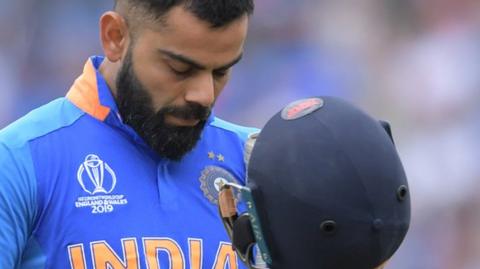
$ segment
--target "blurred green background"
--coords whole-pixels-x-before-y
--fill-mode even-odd
[[[334,95],[350,100],[377,118],[391,122],[395,139],[409,178],[413,206],[411,230],[404,243],[387,268],[394,269],[480,269],[480,152],[480,0],[257,0],[244,59],[234,70],[233,78],[216,104],[216,115],[240,124],[261,127],[270,116],[295,99],[317,95]],[[73,1],[61,0],[0,0],[0,128],[34,108],[66,93],[74,79],[81,73],[85,61],[90,55],[101,54],[98,35],[98,20],[101,14],[112,7],[112,1],[94,0]]]

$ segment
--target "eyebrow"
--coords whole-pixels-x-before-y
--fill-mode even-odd
[[[173,52],[161,49],[159,49],[160,53],[164,54],[170,58],[184,63],[190,65],[196,69],[203,70],[207,69],[207,67],[190,58],[187,57]],[[238,57],[229,63],[225,65],[215,69],[216,70],[225,70],[231,67],[236,64],[242,59],[243,55],[244,54],[240,54]]]

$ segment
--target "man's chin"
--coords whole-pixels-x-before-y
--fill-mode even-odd
[[[180,161],[186,155],[194,149],[197,144],[201,139],[201,134],[205,127],[206,121],[199,121],[195,126],[180,126],[171,124],[164,121],[163,125],[158,127],[151,131],[145,139],[155,152],[156,152],[161,156],[174,161]]]

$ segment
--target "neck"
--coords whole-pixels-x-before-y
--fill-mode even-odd
[[[117,92],[116,83],[117,75],[121,66],[120,67],[120,62],[112,62],[107,58],[106,57],[100,66],[99,69],[100,74],[103,76],[113,95],[115,97],[117,96]]]

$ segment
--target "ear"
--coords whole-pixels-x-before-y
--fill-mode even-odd
[[[118,13],[111,11],[104,13],[100,19],[100,34],[101,42],[105,56],[112,62],[116,62],[120,60],[128,47],[128,27],[124,18]]]

